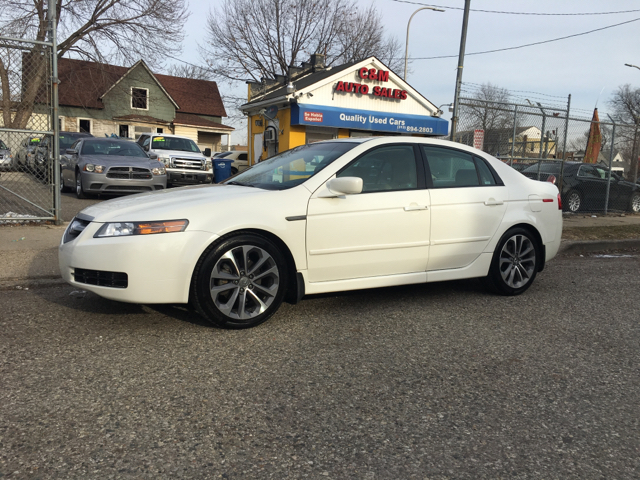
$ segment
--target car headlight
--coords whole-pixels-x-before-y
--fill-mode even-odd
[[[87,164],[85,164],[83,169],[86,171],[96,173],[103,173],[105,167],[101,165]]]
[[[114,222],[106,223],[95,233],[94,238],[115,237],[138,235],[145,235],[163,233],[181,232],[185,230],[189,222],[185,219],[181,220],[162,221],[148,222]]]
[[[165,167],[155,167],[157,168],[153,168],[152,171],[153,175],[164,175],[166,174],[166,170]]]
[[[169,157],[164,157],[162,156],[158,158],[159,161],[165,164],[165,166],[170,167],[171,165],[171,158]]]
[[[206,160],[205,165],[205,170],[210,170],[212,168],[212,164],[211,160]]]

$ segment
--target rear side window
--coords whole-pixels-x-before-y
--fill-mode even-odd
[[[490,186],[499,184],[494,174],[484,160],[467,153],[453,149],[431,146],[421,146],[422,150],[427,160],[430,172],[433,188],[450,188],[484,186]]]

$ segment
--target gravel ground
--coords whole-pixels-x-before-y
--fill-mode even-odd
[[[211,329],[182,307],[122,305],[66,286],[5,292],[0,296],[0,478],[223,478],[227,479],[270,478],[396,479],[495,478],[637,478],[640,470],[640,379],[637,275],[640,259],[633,257],[561,257],[548,265],[527,293],[514,299],[489,295],[476,280],[312,297],[295,306],[285,305],[276,316],[258,328],[239,332]]]

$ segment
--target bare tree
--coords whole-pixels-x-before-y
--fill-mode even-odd
[[[384,37],[381,18],[373,6],[360,12],[354,0],[225,0],[221,8],[217,8],[208,15],[208,41],[202,48],[204,57],[216,59],[209,64],[221,75],[230,79],[250,78],[255,81],[265,78],[273,79],[277,75],[286,74],[289,66],[305,61],[312,53],[321,53],[326,55],[327,66],[357,60],[373,55],[391,63],[390,68],[397,67],[400,47],[398,41]]]
[[[614,118],[618,121],[628,126],[618,126],[616,130],[619,134],[622,141],[620,150],[631,159],[631,168],[629,177],[634,181],[638,178],[638,159],[640,147],[639,128],[640,130],[640,88],[633,88],[628,83],[619,87],[617,91],[613,94],[608,103],[612,108],[614,112]]]
[[[120,61],[131,63],[144,56],[152,66],[162,64],[167,53],[171,54],[179,51],[183,36],[183,27],[187,17],[187,11],[184,0],[57,0],[56,4],[58,24],[58,57],[68,54],[97,62]],[[47,57],[42,46],[36,45],[18,60],[10,61],[10,54],[0,55],[0,70],[1,102],[5,127],[24,128],[32,114],[35,102],[45,79]],[[10,37],[45,41],[47,33],[47,0],[3,0],[0,12],[0,35]],[[12,77],[20,68],[23,74],[18,96],[12,89]]]

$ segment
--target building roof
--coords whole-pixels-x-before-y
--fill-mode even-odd
[[[174,120],[173,121],[174,124],[182,125],[197,126],[220,129],[226,129],[231,131],[235,128],[228,126],[206,119],[194,114],[189,114],[177,112]]]
[[[100,109],[105,108],[100,98],[108,91],[128,72],[130,68],[75,59],[61,58],[58,63],[58,75],[60,79],[59,94],[59,105]],[[226,117],[226,112],[220,96],[216,82],[157,74],[153,74],[160,85],[178,106],[180,112],[203,115]]]

